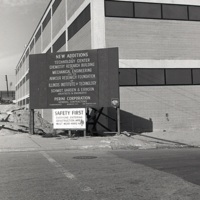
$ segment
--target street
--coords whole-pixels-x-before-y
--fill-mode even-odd
[[[200,199],[200,180],[199,176],[200,170],[200,149],[172,149],[160,150],[138,150],[130,151],[120,150],[116,151],[94,150],[80,150],[68,151],[64,150],[56,151],[37,151],[15,152],[4,152],[0,153],[0,200],[39,200],[43,199],[48,200],[96,200],[94,199],[105,200],[120,199],[127,200],[142,200],[159,199],[169,200]]]

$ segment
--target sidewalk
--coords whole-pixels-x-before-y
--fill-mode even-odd
[[[62,150],[95,149],[115,150],[118,149],[144,149],[167,148],[171,148],[194,147],[200,147],[200,132],[161,132],[145,133],[138,135],[133,135],[129,137],[124,135],[108,137],[90,137],[68,138],[67,136],[51,137],[44,137],[37,135],[32,135],[25,133],[17,133],[13,134],[6,131],[0,134],[0,152],[23,151],[31,151],[54,150]]]

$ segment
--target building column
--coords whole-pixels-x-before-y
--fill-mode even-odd
[[[107,47],[106,46],[105,37],[105,22],[104,5],[104,0],[91,0],[91,43],[92,49],[103,48]]]

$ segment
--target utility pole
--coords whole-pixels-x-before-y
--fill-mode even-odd
[[[9,97],[8,82],[8,79],[6,74],[5,76],[7,89],[7,96]]]

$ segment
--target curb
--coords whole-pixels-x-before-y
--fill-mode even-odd
[[[105,150],[112,150],[112,147],[108,145],[100,145],[96,146],[90,145],[86,145],[88,146],[72,146],[68,147],[52,148],[6,148],[0,149],[0,153],[18,152],[28,152],[45,151],[51,151],[68,150],[100,150],[98,149]]]
[[[165,149],[190,148],[200,148],[200,146],[195,146],[191,147],[185,146],[166,146],[168,145],[161,146],[163,145],[155,146],[148,146],[148,147],[129,145],[121,145],[117,146],[107,145],[89,145],[85,146],[73,146],[67,147],[49,148],[11,148],[6,148],[0,149],[0,153],[4,153],[19,152],[30,152],[49,151],[53,151],[78,150],[142,150],[161,149]]]

